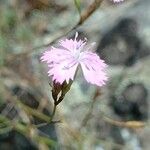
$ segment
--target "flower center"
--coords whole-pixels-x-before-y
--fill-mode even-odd
[[[80,51],[76,51],[74,54],[74,56],[75,60],[79,60],[80,58]]]

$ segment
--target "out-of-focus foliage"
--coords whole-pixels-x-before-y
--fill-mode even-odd
[[[74,0],[76,8],[77,8],[79,13],[81,13],[81,1],[79,0]]]
[[[49,0],[1,0],[0,3],[0,149],[5,150],[21,150],[36,149],[44,150],[53,149],[60,149],[64,150],[77,149],[93,150],[97,149],[106,150],[118,149],[123,150],[148,150],[150,134],[149,119],[150,82],[149,77],[150,72],[149,67],[150,61],[150,33],[149,21],[150,19],[149,0],[127,0],[123,3],[119,4],[114,4],[109,0],[104,0],[99,9],[94,13],[80,26],[77,29],[81,38],[87,36],[89,41],[96,41],[97,52],[109,65],[108,69],[109,81],[106,86],[100,89],[94,86],[90,86],[82,79],[80,72],[77,76],[75,81],[72,85],[70,90],[66,95],[64,100],[59,104],[54,121],[59,121],[50,124],[46,124],[51,118],[52,107],[53,100],[51,96],[51,88],[49,85],[50,79],[47,77],[46,70],[39,60],[42,52],[46,49],[44,45],[63,35],[72,28],[79,22],[80,17],[79,13],[83,11],[94,1],[78,0],[71,1]],[[74,32],[69,32],[68,37],[73,37]],[[142,127],[140,130],[134,127],[138,124]],[[132,130],[127,127],[132,126]],[[43,123],[47,125],[42,126]]]

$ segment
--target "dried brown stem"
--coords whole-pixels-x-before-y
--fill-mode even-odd
[[[112,125],[119,126],[120,127],[133,128],[131,129],[141,128],[145,127],[146,123],[145,122],[137,121],[132,120],[134,121],[129,121],[123,122],[125,121],[120,121],[114,120],[105,116],[104,119],[106,122]]]
[[[89,18],[101,4],[103,0],[95,0],[87,9],[87,10],[82,13],[80,19],[80,20],[77,25],[77,26],[83,24],[83,22]]]

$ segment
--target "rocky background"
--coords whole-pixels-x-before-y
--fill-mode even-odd
[[[76,25],[79,19],[79,14],[73,0],[62,1],[58,0],[53,1],[49,0],[0,0],[0,150],[48,150],[48,149],[73,150],[149,150],[149,143],[150,133],[149,122],[150,79],[149,77],[150,71],[149,67],[150,63],[150,8],[150,0],[125,0],[125,2],[118,4],[114,4],[108,0],[104,0],[101,6],[80,26],[76,29],[80,34],[81,39],[86,36],[90,42],[96,41],[95,51],[109,64],[108,70],[109,80],[105,87],[99,88],[86,83],[80,71],[65,99],[60,104],[57,109],[55,120],[60,120],[61,122],[46,125],[39,127],[35,125],[48,121],[53,105],[53,101],[51,95],[51,88],[49,84],[50,80],[47,76],[46,72],[47,68],[38,60],[42,52],[46,49],[45,45],[63,34],[68,37],[73,37],[76,30],[74,30],[65,35],[66,32]],[[80,0],[80,10],[86,9],[93,1]]]

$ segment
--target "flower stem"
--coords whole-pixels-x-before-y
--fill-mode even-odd
[[[54,102],[54,105],[51,117],[50,121],[51,123],[55,115],[56,110],[56,106],[57,106]]]
[[[38,127],[38,128],[49,124],[53,122],[54,121],[52,121],[55,115],[57,105],[54,103],[54,105],[53,109],[52,114],[48,122],[42,123],[35,126]],[[56,122],[57,122],[57,121],[56,120]],[[58,122],[59,122],[59,121],[58,120]]]

